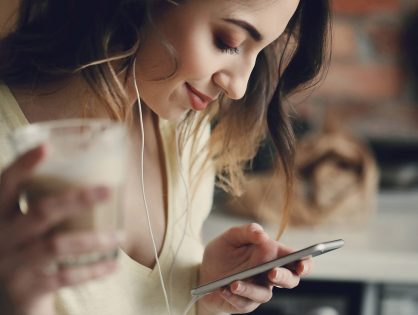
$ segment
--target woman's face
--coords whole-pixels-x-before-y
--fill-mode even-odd
[[[173,120],[180,118],[187,110],[199,111],[204,109],[222,93],[232,99],[239,99],[244,96],[250,75],[255,63],[257,54],[281,35],[297,7],[299,0],[248,0],[244,1],[230,0],[192,0],[178,6],[171,4],[165,12],[154,18],[155,28],[151,27],[145,32],[146,36],[142,42],[136,61],[136,75],[142,101],[161,118]],[[173,56],[163,42],[169,43],[175,51],[177,66],[173,63]]]

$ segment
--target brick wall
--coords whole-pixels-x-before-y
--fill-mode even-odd
[[[412,64],[417,64],[417,55],[406,54],[407,49],[403,40],[407,25],[413,12],[418,15],[418,0],[332,0],[332,4],[334,15],[332,42],[332,61],[327,77],[320,87],[316,88],[308,99],[299,96],[292,99],[300,115],[314,126],[320,126],[323,122],[324,112],[331,109],[337,118],[341,120],[341,124],[367,139],[371,139],[392,137],[395,141],[413,138],[418,141],[418,100],[415,94],[418,90],[417,82],[412,80],[409,71]],[[418,29],[411,35],[414,39],[409,39],[408,45],[417,47],[418,41]]]

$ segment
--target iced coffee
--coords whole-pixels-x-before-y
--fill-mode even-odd
[[[98,186],[106,186],[110,191],[110,195],[106,200],[96,204],[92,209],[82,209],[78,215],[73,216],[62,223],[53,230],[57,232],[80,230],[117,231],[122,229],[122,204],[128,152],[126,127],[121,123],[104,120],[63,120],[50,122],[33,124],[15,131],[10,138],[16,157],[30,149],[43,143],[46,147],[46,156],[37,166],[33,173],[23,184],[20,201],[30,212],[30,206],[47,197],[59,194],[74,189]],[[72,263],[88,263],[114,255],[115,253],[94,253],[81,257],[71,257]]]

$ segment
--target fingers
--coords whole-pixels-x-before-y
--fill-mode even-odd
[[[87,211],[92,211],[95,204],[106,200],[109,196],[110,191],[105,187],[95,187],[95,188],[75,190],[75,189],[62,193],[58,195],[46,198],[33,206],[29,211],[32,215],[32,218],[37,227],[41,230],[50,228],[70,217],[75,217]]]
[[[287,288],[290,289],[295,287],[299,284],[300,280],[300,276],[290,270],[285,268],[274,268],[268,272],[268,278],[271,283],[275,286],[283,288]]]
[[[268,278],[271,284],[267,285],[258,284],[257,282],[243,281],[235,281],[230,286],[223,289],[220,293],[223,299],[233,306],[233,308],[241,312],[249,312],[253,310],[261,304],[268,302],[272,296],[272,287],[276,286],[290,289],[295,287],[299,284],[300,278],[298,275],[285,268],[274,268],[268,272]]]
[[[59,270],[56,274],[52,276],[45,282],[41,288],[46,291],[53,291],[62,287],[75,285],[80,284],[93,279],[99,278],[112,272],[116,269],[117,265],[117,260],[107,260],[93,264],[81,266],[74,268],[64,268]]]
[[[229,287],[225,288],[221,292],[221,296],[237,310],[244,313],[249,312],[253,310],[261,304],[268,302],[272,296],[272,286],[262,286],[255,283],[250,282],[238,281],[234,281]]]
[[[284,267],[290,270],[294,273],[299,276],[304,276],[310,274],[311,271],[313,267],[313,260],[310,256],[310,258],[305,258],[299,261],[294,262],[286,265]]]
[[[70,265],[71,262],[75,262],[71,266],[90,263],[96,260],[113,258],[114,256],[109,254],[116,252],[122,240],[116,233],[92,232],[73,232],[69,233],[53,235],[49,240],[39,240],[24,248],[11,253],[0,261],[0,274],[13,274],[20,275],[23,270],[30,270],[35,273],[40,274],[52,263],[67,262],[66,266]],[[76,259],[80,256],[80,260]]]
[[[0,200],[2,201],[0,205],[0,218],[9,216],[12,209],[14,209],[18,199],[19,191],[19,186],[22,181],[30,175],[34,168],[42,159],[45,155],[45,146],[38,146],[19,157],[19,158],[3,171],[0,178]]]
[[[24,154],[3,171],[0,181],[0,290],[4,291],[12,305],[18,306],[29,303],[40,296],[58,289],[64,286],[74,285],[109,274],[116,268],[115,254],[121,239],[115,234],[95,232],[79,232],[65,233],[62,229],[57,233],[60,226],[64,223],[87,211],[91,211],[97,203],[106,200],[109,196],[110,190],[104,187],[80,189],[70,189],[64,192],[46,196],[30,204],[26,214],[16,211],[20,192],[22,185],[32,174],[35,167],[45,155],[45,148],[40,146]]]
[[[308,258],[310,259],[303,260],[297,263],[296,266],[295,271],[297,275],[301,276],[305,276],[311,273],[311,272],[313,268],[313,260],[312,258]]]
[[[2,280],[5,284],[11,297],[15,304],[24,303],[28,302],[36,296],[51,292],[62,287],[81,283],[88,280],[98,278],[110,273],[115,269],[116,265],[115,256],[105,254],[108,253],[115,253],[122,239],[115,233],[93,232],[72,232],[70,233],[53,235],[47,242],[40,240],[0,261],[0,272],[3,276]],[[85,258],[83,260],[83,264],[66,264],[64,268],[59,262],[69,258],[73,258],[74,262],[77,262],[76,257],[87,257],[104,258],[99,261],[91,262],[86,262]]]
[[[78,191],[72,191],[66,192],[57,196],[47,198],[29,210],[28,215],[22,215],[10,221],[5,221],[0,223],[0,227],[3,235],[13,236],[9,238],[0,238],[0,246],[2,253],[6,252],[11,249],[17,246],[22,246],[45,233],[60,222],[72,216],[74,216],[92,207],[94,203],[104,200],[108,197],[108,189],[101,187],[90,189],[85,189]]]
[[[238,281],[234,281],[230,286],[230,291],[234,294],[244,298],[248,299],[260,304],[268,302],[272,296],[272,287],[270,286],[266,287],[252,282]]]
[[[85,231],[83,232],[74,232],[66,234],[58,234],[52,237],[45,246],[47,251],[51,253],[56,257],[64,257],[68,255],[76,255],[94,252],[107,252],[116,249],[122,239],[118,233],[108,233],[96,231]]]
[[[35,273],[32,270],[26,269],[9,284],[9,295],[13,302],[18,305],[27,304],[38,297],[57,290],[63,287],[75,285],[83,283],[87,281],[103,277],[110,274],[115,271],[118,263],[114,260],[106,260],[94,264],[81,266],[74,268],[65,268],[57,270],[55,273],[50,275]]]
[[[276,253],[278,257],[281,257],[289,254],[294,252],[294,249],[291,248],[282,244],[280,244],[277,249],[277,251]]]
[[[231,228],[224,234],[225,240],[234,247],[238,247],[249,244],[260,244],[270,238],[268,235],[259,224],[255,223],[245,225]]]

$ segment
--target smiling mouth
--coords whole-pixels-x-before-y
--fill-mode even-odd
[[[190,102],[191,105],[194,110],[199,111],[206,109],[209,103],[213,101],[213,99],[197,90],[187,83],[185,83]]]

